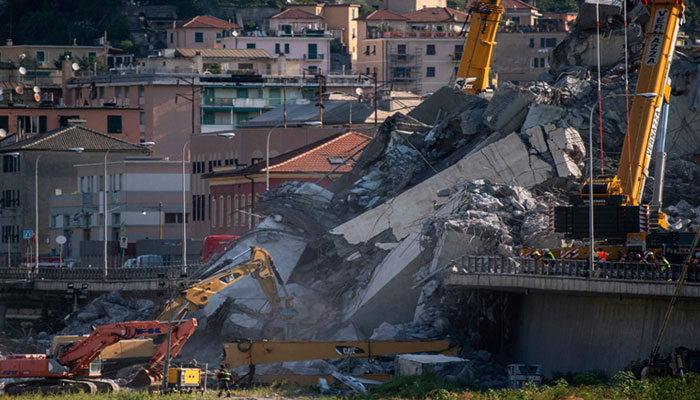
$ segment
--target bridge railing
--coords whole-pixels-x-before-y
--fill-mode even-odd
[[[681,264],[671,264],[671,268],[665,268],[657,264],[621,262],[596,262],[592,274],[590,270],[588,260],[556,260],[508,257],[490,256],[466,256],[456,260],[455,265],[458,269],[465,273],[506,274],[520,274],[564,276],[588,278],[633,280],[674,281],[678,279],[682,268]],[[696,268],[690,268],[686,277],[687,282],[700,282],[700,270]]]
[[[81,268],[41,267],[37,273],[33,268],[22,267],[6,268],[0,268],[0,280],[73,280],[96,281],[106,280],[111,281],[150,280],[172,280],[181,278],[181,266],[175,265],[170,266],[150,267],[118,268],[112,268],[108,269],[106,278],[104,273],[104,269],[96,268]],[[199,270],[203,266],[200,264],[188,264],[187,267],[188,276]]]

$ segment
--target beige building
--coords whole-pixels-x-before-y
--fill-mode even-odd
[[[233,36],[235,32],[242,28],[238,25],[210,16],[205,15],[194,17],[187,21],[183,21],[173,22],[173,26],[166,31],[167,43],[167,48],[222,48],[221,39]]]
[[[353,63],[357,60],[358,46],[358,26],[357,19],[359,15],[360,6],[356,4],[325,4],[321,3],[308,5],[302,4],[291,4],[287,6],[289,10],[300,10],[323,18],[323,22],[327,30],[331,31],[333,35],[341,40],[341,45],[346,47],[347,53],[351,55]]]
[[[56,69],[55,62],[62,60],[67,56],[72,59],[83,58],[95,58],[99,55],[104,57],[106,50],[104,46],[78,46],[34,45],[14,45],[12,40],[8,40],[6,46],[0,46],[0,62],[12,62],[13,64],[20,65],[22,61],[27,60],[36,61],[37,68],[49,68]],[[31,73],[31,68],[26,72]]]
[[[446,7],[446,0],[368,0],[367,3],[376,9],[381,10],[388,10],[400,14],[411,12],[425,8],[442,7]]]

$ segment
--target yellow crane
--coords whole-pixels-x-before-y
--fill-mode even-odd
[[[156,318],[161,321],[170,319],[177,320],[184,318],[187,314],[203,308],[207,305],[212,296],[248,275],[252,275],[259,284],[274,313],[279,312],[286,308],[292,308],[292,299],[288,294],[280,276],[269,253],[260,247],[252,246],[249,250],[250,255],[249,260],[204,279],[196,282],[182,292],[171,301],[167,302]],[[285,292],[285,296],[280,296],[277,288],[276,279]]]
[[[469,93],[477,95],[486,90],[488,86],[488,80],[493,49],[496,44],[495,37],[504,8],[500,6],[501,0],[481,0],[470,10],[471,20],[455,81],[455,87]]]

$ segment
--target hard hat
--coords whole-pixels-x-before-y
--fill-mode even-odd
[[[545,248],[544,251],[545,252],[549,252],[550,251],[549,248]]]

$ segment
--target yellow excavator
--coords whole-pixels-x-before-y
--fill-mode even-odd
[[[220,272],[212,276],[196,282],[181,292],[177,297],[166,303],[155,319],[162,321],[167,320],[180,320],[190,313],[203,308],[207,305],[212,296],[248,275],[252,275],[256,279],[271,307],[273,314],[292,308],[293,299],[289,295],[269,253],[260,247],[253,246],[247,251],[250,255],[248,260],[233,267]],[[280,296],[276,286],[278,282],[282,288],[286,296]]]
[[[580,195],[571,197],[572,206],[554,207],[550,229],[560,233],[565,233],[568,238],[583,239],[590,235],[590,201],[594,204],[594,221],[596,239],[611,246],[644,247],[649,240],[650,232],[654,232],[653,242],[663,248],[665,243],[679,238],[663,232],[668,229],[665,214],[661,211],[665,158],[664,148],[670,91],[669,71],[674,52],[684,7],[681,0],[654,0],[646,3],[651,17],[646,32],[646,42],[641,62],[636,90],[631,105],[628,131],[624,141],[616,174],[587,180],[581,189]],[[650,204],[642,204],[642,196],[658,132],[660,139],[657,148],[654,194]],[[575,258],[588,258],[588,250],[582,247]]]
[[[470,10],[471,20],[455,81],[456,88],[463,90],[467,93],[478,95],[487,90],[491,59],[494,46],[496,45],[495,38],[500,20],[505,9],[500,5],[501,0],[481,0]]]

